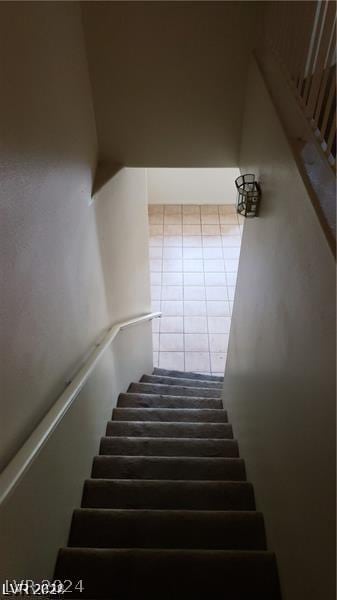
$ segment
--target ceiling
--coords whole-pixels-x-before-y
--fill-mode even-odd
[[[246,76],[250,53],[255,43],[260,4],[252,2],[93,2],[82,2],[83,21],[96,116],[100,160],[131,166],[176,167],[237,166],[238,158]]]

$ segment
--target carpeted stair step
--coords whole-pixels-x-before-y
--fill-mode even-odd
[[[77,581],[83,580],[83,591],[73,589],[66,597],[114,600],[182,600],[214,600],[218,598],[225,598],[229,600],[281,600],[275,556],[271,552],[261,551],[191,550],[127,549],[94,549],[66,548],[59,552],[54,579]]]
[[[166,422],[190,422],[221,423],[228,422],[227,412],[225,410],[211,409],[178,409],[170,408],[166,409],[152,408],[114,408],[112,415],[112,420],[121,421],[143,421]]]
[[[159,422],[113,421],[109,421],[107,425],[106,436],[122,436],[127,437],[131,436],[140,437],[154,437],[187,438],[232,439],[233,437],[232,426],[227,423],[201,423]]]
[[[223,384],[219,382],[215,382],[208,380],[198,380],[186,378],[178,378],[166,376],[152,375],[143,375],[140,380],[141,382],[148,383],[168,385],[188,386],[197,388],[197,387],[221,390],[223,385]]]
[[[166,408],[189,409],[223,409],[222,399],[213,399],[194,397],[185,397],[149,394],[125,393],[121,393],[118,398],[117,407],[120,408]]]
[[[246,480],[245,467],[244,462],[241,458],[169,457],[153,457],[117,456],[96,456],[93,463],[92,474],[92,478],[133,479],[200,480],[217,480],[242,481]]]
[[[222,383],[224,380],[224,376],[219,376],[209,375],[191,372],[186,372],[174,370],[170,370],[159,368],[154,368],[153,375],[185,378],[197,380],[202,380],[218,382]]]
[[[210,481],[154,480],[122,479],[118,480],[106,479],[87,479],[84,486],[82,506],[96,508],[160,509],[181,510],[255,510],[255,503],[253,487],[249,482],[233,481]]]
[[[138,383],[132,382],[127,391],[133,393],[143,393],[160,395],[183,396],[188,397],[186,396],[205,398],[221,398],[221,390],[216,388],[214,389],[201,387],[197,387],[174,385],[170,385],[146,383]]]
[[[110,437],[101,438],[100,451],[100,455],[108,455],[149,456],[181,456],[212,457],[239,457],[237,440],[213,439],[177,438],[129,437]]]
[[[69,541],[68,545],[74,547],[109,548],[136,548],[201,549],[205,548],[223,550],[266,550],[266,544],[264,522],[261,513],[254,511],[223,511],[167,510],[146,510],[88,509],[79,509],[74,511]]]

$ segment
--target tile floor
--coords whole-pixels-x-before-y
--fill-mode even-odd
[[[224,372],[242,233],[242,217],[238,216],[233,205],[149,205],[151,293],[153,310],[162,311],[162,318],[153,321],[153,333],[154,365],[163,368],[224,375]]]

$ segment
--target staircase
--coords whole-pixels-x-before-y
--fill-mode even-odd
[[[153,375],[144,375],[139,383],[132,383],[127,392],[120,395],[100,447],[100,454],[93,459],[92,478],[85,481],[82,508],[74,511],[68,547],[59,551],[54,579],[73,581],[71,597],[118,600],[281,600],[275,556],[267,551],[263,515],[256,511],[252,485],[246,481],[244,461],[239,456],[238,447],[221,400],[222,378],[197,374],[155,369]],[[83,581],[83,592],[73,588],[79,580]]]

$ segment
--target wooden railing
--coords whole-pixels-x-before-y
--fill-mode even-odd
[[[265,32],[268,45],[272,47],[287,75],[297,99],[320,144],[322,150],[331,166],[336,169],[336,3],[332,0],[316,1],[275,1],[266,3],[265,18]]]

